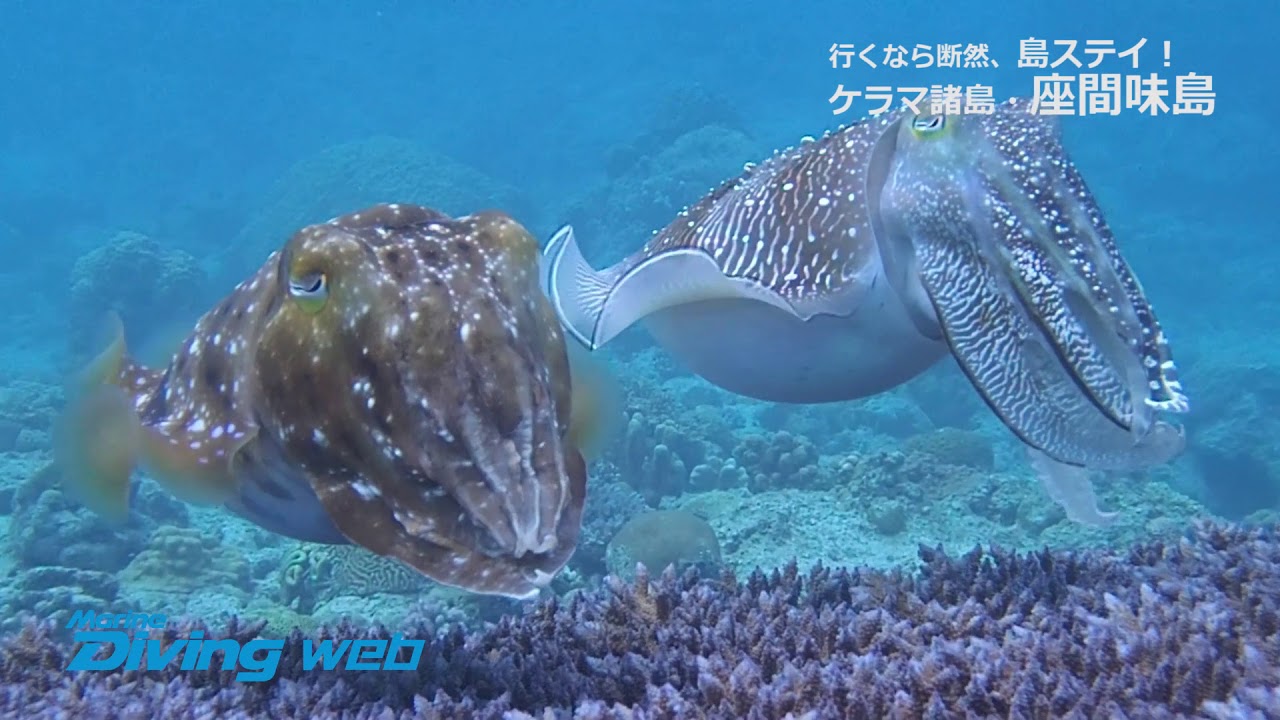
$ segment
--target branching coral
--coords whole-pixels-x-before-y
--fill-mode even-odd
[[[753,491],[790,487],[809,489],[823,489],[829,485],[830,476],[820,471],[818,451],[810,441],[786,431],[778,431],[763,435],[759,434],[747,435],[733,452],[734,460],[746,471],[747,487]]]
[[[1263,718],[1280,714],[1280,531],[1205,525],[1178,543],[1151,543],[1118,553],[1016,553],[977,549],[959,558],[923,548],[921,573],[795,569],[703,580],[694,573],[611,582],[599,590],[536,605],[523,615],[468,635],[458,628],[438,636],[427,628],[400,628],[427,643],[414,672],[302,671],[302,635],[287,637],[275,680],[263,683],[238,683],[234,671],[183,672],[175,663],[162,670],[68,674],[71,649],[50,637],[48,627],[31,626],[0,644],[0,713],[32,718],[88,715],[103,717],[217,716],[221,717],[538,718],[1026,717]],[[340,626],[319,630],[319,638],[388,638],[388,630]],[[261,633],[261,626],[235,623],[219,634],[246,641]],[[206,627],[175,628],[176,635]]]

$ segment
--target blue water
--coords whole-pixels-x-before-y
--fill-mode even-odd
[[[1121,528],[1083,531],[1052,512],[1017,449],[948,358],[926,376],[879,399],[800,409],[736,398],[689,374],[634,329],[606,356],[625,389],[624,426],[591,473],[602,480],[593,549],[572,569],[585,587],[607,572],[602,549],[620,524],[649,507],[695,509],[717,532],[726,564],[745,569],[787,561],[885,565],[909,561],[917,542],[962,547],[989,540],[1017,546],[1118,546],[1186,528],[1194,518],[1264,521],[1280,514],[1280,385],[1274,200],[1280,151],[1272,44],[1280,9],[1274,2],[1075,2],[1049,8],[1002,2],[472,2],[9,2],[0,8],[0,297],[0,481],[9,581],[0,598],[8,612],[50,617],[72,608],[22,579],[34,569],[69,567],[120,580],[119,591],[90,591],[84,578],[62,584],[85,598],[205,617],[280,617],[283,565],[300,547],[211,508],[186,509],[147,481],[128,528],[108,528],[59,491],[46,466],[63,382],[101,344],[101,311],[120,310],[136,355],[162,363],[194,321],[300,227],[377,202],[414,202],[458,215],[494,206],[509,211],[541,240],[570,220],[595,266],[622,258],[741,165],[863,116],[875,105],[859,97],[846,114],[832,114],[836,88],[988,84],[997,100],[1030,94],[1038,70],[1018,68],[1019,40],[1075,40],[1083,63],[1085,40],[1111,40],[1121,52],[1145,37],[1138,70],[1111,55],[1095,71],[1159,76],[1170,84],[1183,73],[1212,76],[1213,114],[1062,118],[1066,142],[1168,332],[1191,403],[1187,452],[1166,467],[1102,481],[1104,502],[1129,514]],[[950,492],[904,474],[891,482],[922,483],[925,507],[909,506],[904,528],[889,529],[901,507],[864,517],[847,495],[852,469],[878,453],[915,452],[917,438],[944,428],[963,430],[993,458],[970,482],[1022,483],[1009,514],[931,493]],[[493,617],[511,607],[456,610],[471,599],[434,600],[429,610],[379,576],[346,595],[333,589],[282,622],[328,621],[352,612],[393,622],[415,607],[437,618]],[[999,68],[922,69],[830,65],[831,44],[985,44]],[[780,432],[812,457],[747,468],[751,479],[698,487],[695,468],[743,458],[756,440],[775,448]],[[188,565],[136,562],[141,555],[179,556],[184,542],[209,554],[191,562],[224,569],[183,589],[171,579]],[[110,261],[122,231],[150,239]],[[673,453],[682,469],[658,471],[662,453]],[[238,564],[216,553],[230,546],[245,559]]]

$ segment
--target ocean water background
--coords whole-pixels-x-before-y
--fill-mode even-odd
[[[1189,453],[1168,468],[1111,481],[1103,495],[1140,519],[1111,534],[1077,530],[1034,500],[1035,482],[950,362],[888,399],[820,408],[773,407],[734,399],[681,372],[635,330],[610,357],[629,391],[628,426],[595,474],[620,490],[606,492],[612,530],[648,507],[687,508],[710,520],[726,561],[744,568],[787,560],[883,563],[908,557],[917,543],[1113,544],[1180,529],[1198,515],[1258,519],[1280,510],[1280,426],[1271,412],[1280,396],[1274,319],[1280,311],[1273,211],[1280,143],[1271,36],[1280,14],[1275,3],[1077,2],[1053,10],[1012,3],[785,3],[32,2],[0,4],[0,289],[7,319],[1,326],[0,486],[6,489],[6,609],[53,616],[79,602],[129,602],[209,617],[236,613],[293,620],[351,615],[395,620],[411,610],[445,619],[462,600],[387,599],[403,580],[357,563],[342,582],[363,584],[349,595],[333,589],[307,606],[277,600],[291,561],[310,552],[209,510],[181,511],[149,491],[136,506],[142,520],[123,530],[104,528],[68,501],[38,472],[48,458],[48,429],[62,380],[91,343],[93,318],[109,307],[122,308],[133,344],[162,355],[175,333],[247,275],[296,228],[377,201],[415,202],[459,213],[495,206],[508,209],[542,239],[570,219],[595,265],[617,259],[745,162],[857,118],[872,106],[859,100],[848,115],[835,116],[829,99],[837,86],[989,83],[999,98],[1030,93],[1034,71],[1016,68],[1019,39],[1111,39],[1121,50],[1146,37],[1141,73],[1212,75],[1218,103],[1213,116],[1066,118],[1067,142],[1168,330],[1193,404]],[[977,510],[969,487],[963,503],[926,495],[927,514],[897,505],[867,519],[854,511],[847,486],[882,453],[912,454],[922,438],[950,426],[983,438],[973,482],[1028,487],[1012,509]],[[830,67],[827,50],[834,44],[986,43],[1000,68],[930,71]],[[718,475],[739,451],[779,455],[746,479],[698,487],[693,476]],[[717,418],[695,449],[678,448],[665,414]],[[595,556],[580,577],[603,573],[604,558]],[[1134,72],[1112,57],[1099,71]],[[192,566],[217,568],[209,575],[182,577]],[[1171,67],[1162,66],[1163,41],[1171,41]],[[904,472],[893,481],[932,486]]]

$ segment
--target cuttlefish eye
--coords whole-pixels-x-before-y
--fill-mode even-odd
[[[913,119],[911,127],[917,137],[921,137],[940,132],[945,128],[946,123],[946,119],[945,115],[931,115],[929,116],[920,116]]]
[[[298,277],[291,276],[288,283],[289,293],[305,311],[314,313],[320,310],[325,304],[328,294],[328,288],[327,275],[323,272],[308,272]]]

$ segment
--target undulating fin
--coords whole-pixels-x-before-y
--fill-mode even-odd
[[[630,265],[623,263],[603,271],[593,270],[583,257],[570,226],[559,230],[548,244],[545,255],[544,283],[555,311],[568,331],[589,349],[595,350],[641,319],[661,310],[689,303],[714,300],[755,299],[795,314],[797,310],[782,297],[750,279],[726,276],[713,258],[700,249],[681,248],[642,258]]]
[[[622,391],[616,377],[607,367],[602,359],[574,343],[566,343],[570,368],[572,388],[572,416],[567,436],[570,444],[579,449],[588,461],[596,459],[602,455],[607,444],[622,427],[624,417]]]
[[[142,430],[127,393],[120,387],[112,385],[101,385],[84,391],[71,401],[55,427],[53,441],[55,461],[68,492],[102,517],[113,522],[123,522],[128,516],[131,478],[139,458]]]
[[[617,278],[595,270],[587,263],[578,246],[571,226],[566,225],[555,233],[545,249],[541,266],[544,288],[553,307],[566,330],[588,349],[594,350],[602,343],[596,342],[600,317]]]
[[[188,431],[162,432],[154,428],[144,427],[141,438],[141,455],[143,468],[178,499],[194,504],[215,505],[224,503],[234,495],[238,488],[236,476],[231,467],[239,451],[255,437],[257,431],[251,428],[214,438],[199,433],[200,440],[190,439],[198,436]]]
[[[151,402],[163,402],[168,387],[165,373],[140,366],[130,360],[121,319],[113,313],[107,318],[114,336],[108,347],[79,374],[69,391],[69,402],[54,431],[55,460],[69,489],[96,513],[118,520],[127,516],[132,472],[143,468],[178,498],[192,503],[213,504],[224,502],[236,490],[229,464],[236,454],[254,435],[247,425],[230,431],[211,428],[205,419],[168,415],[157,426],[144,422],[140,414]]]
[[[67,389],[68,403],[53,427],[54,462],[69,493],[102,517],[115,522],[123,522],[128,516],[131,477],[138,461],[142,434],[140,422],[127,392],[117,385],[127,365],[125,340],[122,323],[118,315],[110,313],[106,319],[113,336],[107,347],[78,374]]]
[[[1063,464],[1032,448],[1028,448],[1029,457],[1033,468],[1050,498],[1065,510],[1067,518],[1075,522],[1096,526],[1107,526],[1119,518],[1120,512],[1100,511],[1087,469]]]

